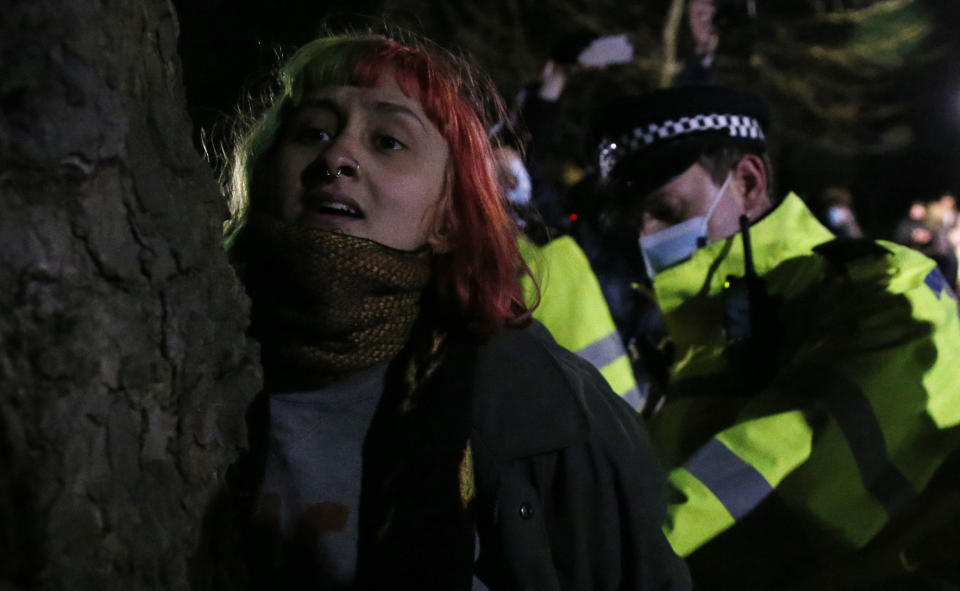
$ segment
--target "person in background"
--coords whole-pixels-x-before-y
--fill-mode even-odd
[[[633,363],[625,348],[608,303],[590,263],[575,239],[564,235],[573,226],[562,201],[563,188],[551,165],[551,147],[560,114],[560,100],[569,77],[580,68],[600,68],[632,58],[632,48],[624,36],[597,37],[584,30],[560,37],[537,79],[518,93],[508,120],[496,124],[490,134],[501,140],[497,155],[500,184],[522,232],[518,239],[518,245],[540,287],[539,302],[532,315],[546,326],[561,345],[581,355],[598,367],[613,389],[639,411],[643,407],[649,387],[648,382],[634,378]],[[534,283],[529,276],[524,281],[527,303],[538,301]]]
[[[920,250],[927,247],[932,243],[933,235],[928,223],[927,205],[921,201],[914,201],[907,210],[907,216],[899,221],[894,231],[894,242]]]
[[[918,201],[911,204],[906,217],[899,222],[894,232],[894,240],[898,243],[918,251],[928,256],[936,262],[947,282],[955,289],[957,284],[958,267],[956,249],[950,238],[953,229],[944,226],[943,220],[950,212],[941,210],[938,202],[925,203]]]
[[[948,230],[958,225],[957,205],[955,196],[949,192],[944,192],[939,198],[931,203],[929,209],[929,215],[933,224],[938,227]]]
[[[518,248],[531,273],[523,278],[525,301],[533,310],[533,318],[543,323],[560,345],[584,358],[598,369],[614,391],[639,412],[644,407],[647,391],[637,385],[630,361],[596,278],[585,255],[572,237],[554,233],[546,225],[531,201],[531,184],[518,149],[505,144],[496,150],[499,182],[521,231],[518,237]]]
[[[462,60],[424,41],[402,41],[368,33],[319,38],[301,48],[280,70],[280,93],[237,147],[233,177],[229,252],[251,297],[251,334],[260,342],[265,388],[249,412],[250,453],[232,470],[220,522],[234,526],[235,535],[218,534],[207,551],[223,564],[212,573],[194,575],[197,587],[281,589],[689,589],[686,571],[660,531],[662,481],[641,423],[590,364],[560,347],[530,317],[519,278],[524,271],[510,217],[502,203],[483,113],[499,107],[491,83]]]
[[[819,221],[838,237],[857,238],[863,238],[863,233],[857,221],[853,208],[853,197],[850,191],[844,187],[832,186],[823,190],[816,203],[814,211]]]
[[[958,260],[960,260],[960,221],[957,210],[956,197],[950,192],[944,192],[940,198],[930,203],[928,216],[935,235],[935,255],[931,256],[937,261],[951,285],[957,287],[958,269]]]
[[[686,62],[683,68],[676,76],[674,80],[674,86],[694,86],[714,84],[718,83],[718,74],[715,62],[716,53],[720,39],[719,31],[715,21],[717,10],[714,0],[690,0],[687,7],[687,23],[694,43],[693,54]]]
[[[633,372],[644,401],[641,413],[646,416],[655,408],[662,395],[666,381],[667,353],[664,349],[666,333],[661,312],[657,307],[645,276],[643,261],[637,248],[635,232],[618,223],[606,208],[608,200],[596,174],[589,174],[571,188],[567,198],[576,217],[570,228],[570,233],[584,252],[596,276],[618,331],[627,348],[633,368]]]
[[[598,114],[597,164],[623,222],[634,229],[672,343],[673,357],[665,403],[648,421],[654,443],[671,470],[669,479],[673,492],[664,529],[675,550],[687,559],[697,589],[925,589],[955,565],[958,535],[957,469],[948,462],[960,445],[960,323],[956,297],[933,260],[890,242],[838,239],[821,225],[795,193],[779,198],[773,188],[773,168],[766,150],[768,119],[765,104],[754,95],[717,87],[686,87],[615,100]],[[929,551],[946,543],[945,552]]]
[[[520,135],[514,143],[507,148],[515,152],[507,161],[512,165],[512,174],[518,181],[521,190],[530,184],[529,205],[534,208],[550,227],[562,229],[567,228],[567,221],[561,200],[562,192],[557,173],[549,160],[550,146],[557,125],[560,112],[559,100],[566,86],[569,73],[575,62],[577,52],[590,41],[591,36],[582,33],[563,39],[543,66],[539,79],[523,87],[517,94],[507,119],[498,123],[491,133],[506,136],[508,131],[519,131]]]
[[[562,97],[570,77],[583,70],[604,68],[613,64],[629,63],[633,58],[633,48],[625,34],[599,37],[584,28],[561,36],[554,45],[537,79],[524,86],[516,95],[507,120],[496,124],[490,134],[497,134],[508,130],[520,133],[514,146],[524,156],[519,162],[527,171],[532,185],[531,202],[549,226],[565,232],[569,227],[570,222],[564,201],[568,172],[554,159],[553,144],[562,112]]]
[[[942,219],[942,225],[948,242],[953,253],[954,260],[960,261],[960,216],[958,216],[956,200],[955,196],[951,193],[944,193],[939,200],[944,212]],[[960,277],[957,277],[953,287],[960,287]]]

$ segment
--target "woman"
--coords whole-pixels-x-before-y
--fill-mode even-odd
[[[499,198],[492,155],[482,115],[496,93],[461,61],[435,48],[369,34],[316,39],[293,56],[281,71],[282,93],[238,148],[234,171],[231,251],[252,298],[252,334],[261,342],[266,391],[251,411],[251,455],[246,482],[255,499],[243,568],[254,585],[271,587],[464,589],[485,585],[491,589],[658,589],[686,585],[686,573],[660,533],[662,480],[651,459],[645,434],[631,413],[590,366],[556,346],[529,318],[520,287],[520,260],[509,216]]]

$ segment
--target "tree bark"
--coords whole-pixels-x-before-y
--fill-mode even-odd
[[[0,234],[0,589],[185,589],[203,512],[245,439],[243,411],[261,383],[255,348],[244,336],[248,305],[220,246],[220,225],[225,209],[210,170],[192,148],[176,48],[178,26],[173,8],[166,0],[105,1],[35,0],[5,2],[0,32]]]

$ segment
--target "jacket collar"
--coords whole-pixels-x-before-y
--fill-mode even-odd
[[[658,274],[654,281],[654,289],[661,309],[666,315],[675,310],[686,301],[700,294],[716,294],[720,292],[728,275],[743,276],[745,267],[742,234],[738,232],[730,237],[710,244],[696,251],[690,259]],[[806,254],[815,246],[834,238],[830,231],[820,224],[798,196],[791,192],[777,207],[751,226],[750,233],[755,268],[758,275],[763,276],[786,259]]]
[[[657,274],[653,285],[659,307],[663,313],[666,326],[677,349],[675,372],[694,356],[709,364],[708,358],[722,354],[725,343],[722,318],[723,311],[721,294],[728,276],[741,277],[745,274],[745,266],[742,233],[738,233],[697,250],[688,260]],[[784,269],[785,262],[810,256],[813,247],[833,239],[833,234],[819,223],[796,193],[790,193],[778,206],[749,227],[755,269],[758,276],[765,277],[778,267]],[[790,281],[806,281],[805,277],[792,276]]]

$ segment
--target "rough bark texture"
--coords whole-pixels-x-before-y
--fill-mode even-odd
[[[204,509],[244,440],[243,411],[260,384],[254,348],[244,337],[248,305],[220,247],[220,222],[225,212],[210,171],[191,145],[177,53],[177,20],[167,0],[33,0],[4,2],[0,24],[0,284],[0,589],[185,589]]]

